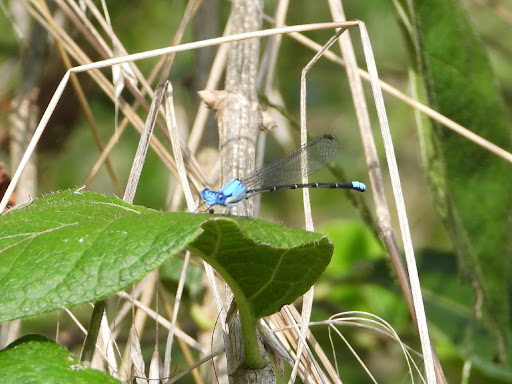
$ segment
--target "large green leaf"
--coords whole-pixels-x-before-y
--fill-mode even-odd
[[[93,193],[74,194],[71,190],[48,195],[35,201],[26,207],[3,214],[0,226],[0,322],[30,315],[39,314],[67,306],[94,301],[112,294],[137,281],[165,261],[168,257],[181,251],[202,232],[198,225],[206,216],[180,214],[171,217],[161,212],[130,205],[114,197],[109,198]]]
[[[193,252],[199,255],[216,269],[229,284],[234,293],[240,308],[246,303],[250,304],[250,310],[257,319],[275,313],[286,303],[290,303],[308,290],[326,268],[331,258],[333,246],[325,236],[290,228],[284,234],[280,225],[253,219],[242,219],[236,222],[211,220],[201,225],[205,232],[189,247]]]
[[[243,336],[245,365],[251,368],[261,368],[265,364],[258,351],[256,328],[256,320],[264,316],[277,312],[284,304],[293,302],[296,298],[305,293],[313,283],[318,279],[329,263],[333,250],[333,246],[326,237],[296,229],[288,229],[284,232],[280,225],[251,219],[242,219],[236,222],[224,222],[213,220],[204,223],[202,228],[206,231],[188,247],[213,266],[222,276],[232,289],[240,314]]]
[[[483,298],[481,310],[497,355],[502,362],[506,359],[506,347],[509,330],[509,307],[508,284],[510,273],[510,224],[509,220],[512,204],[512,168],[508,163],[442,126],[428,123],[420,126],[424,161],[430,184],[436,200],[436,204],[456,248],[462,273],[465,277],[469,277],[479,297]],[[498,91],[495,85],[491,66],[480,41],[473,31],[464,12],[456,0],[395,0],[395,5],[403,11],[404,24],[415,50],[429,104],[441,113],[481,136],[506,149],[511,150],[511,132]]]
[[[103,384],[113,384],[121,382],[102,372],[84,366],[79,363],[73,355],[63,348],[42,336],[36,335],[28,335],[16,341],[0,352],[0,377],[2,382],[17,383],[46,384],[50,383],[57,384],[61,383],[86,384],[92,383]]]
[[[333,246],[325,236],[260,220],[203,214],[166,213],[128,204],[114,197],[109,198],[92,192],[78,193],[66,191],[46,196],[33,202],[25,208],[13,210],[3,215],[0,224],[0,322],[54,310],[61,307],[98,300],[114,293],[135,282],[160,265],[167,259],[188,247],[214,266],[232,288],[239,307],[256,318],[274,313],[306,292],[326,268],[332,255]]]

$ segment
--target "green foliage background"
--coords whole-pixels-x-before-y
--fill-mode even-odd
[[[512,382],[509,368],[492,364],[493,350],[485,328],[473,318],[474,293],[469,285],[459,280],[456,250],[438,214],[421,163],[419,140],[414,111],[393,98],[385,96],[414,242],[416,248],[430,326],[449,382],[460,382],[464,363],[471,360],[475,364],[469,382]],[[370,231],[362,225],[357,212],[339,191],[312,191],[312,202],[318,231],[328,234],[336,246],[332,262],[318,284],[314,319],[324,319],[336,312],[347,310],[365,310],[379,315],[393,325],[404,341],[418,349],[417,336],[380,243]],[[350,179],[369,182],[349,89],[342,69],[326,61],[321,61],[310,74],[308,80],[308,124],[312,134],[335,133],[341,140],[341,150],[337,160]],[[43,193],[81,185],[99,154],[79,109],[66,106],[55,112],[60,116],[44,135],[39,152],[39,189]],[[408,88],[408,68],[414,64],[409,52],[410,43],[402,33],[391,1],[367,0],[344,2],[347,17],[366,21],[381,78],[405,92]],[[116,32],[129,52],[133,53],[166,46],[183,13],[184,1],[110,2],[109,7]],[[509,118],[512,90],[512,53],[504,36],[510,35],[510,25],[500,18],[500,13],[478,2],[464,1],[463,6],[473,28],[489,56],[499,93],[503,96],[505,118]],[[384,382],[394,383],[404,378],[404,366],[392,342],[360,330],[348,330],[350,341],[359,348],[363,358]],[[284,37],[275,78],[291,115],[298,116],[300,71],[312,56],[311,51]],[[164,210],[170,176],[155,154],[150,150],[134,203]],[[190,125],[198,102],[197,89],[192,86],[194,53],[178,54],[171,78],[175,91],[176,103],[183,106]],[[262,217],[302,228],[301,195],[294,190],[262,197]],[[114,130],[114,105],[93,85],[88,90],[88,97],[104,139],[108,139]],[[290,8],[287,24],[319,22],[331,19],[327,5],[305,0],[296,0]],[[0,71],[4,71],[19,58],[21,46],[5,16],[0,14]],[[139,136],[129,128],[110,157],[125,183]],[[0,133],[7,131],[7,105],[22,80],[20,71],[15,71],[0,82]],[[336,344],[338,361],[343,363],[343,378],[353,383],[365,383],[367,379],[342,344]],[[40,100],[48,100],[64,72],[58,65],[55,52],[51,52],[44,74],[45,86]],[[49,316],[25,321],[23,331],[52,334],[56,318]],[[112,195],[113,190],[104,168],[90,189]],[[197,280],[188,287],[188,308],[192,314],[199,297]],[[510,165],[502,162],[496,175],[498,188],[501,179],[511,181]],[[486,168],[477,161],[470,167],[474,176],[485,177]],[[330,32],[322,31],[308,34],[314,40],[324,43],[330,36]],[[223,27],[229,13],[230,2],[223,2],[219,16]],[[468,170],[453,168],[451,176],[469,180]],[[0,149],[0,161],[8,164],[8,151],[4,140]],[[510,271],[504,271],[506,282],[500,277],[501,288],[510,291]],[[140,68],[147,74],[156,60],[139,61]],[[325,329],[317,329],[316,334],[329,351]],[[494,188],[471,204],[492,200]],[[281,151],[272,138],[268,140],[269,154]],[[333,180],[327,171],[321,171],[313,180]],[[170,288],[174,287],[176,278],[170,274],[162,276]],[[276,2],[270,1],[264,3],[267,13],[272,13]],[[478,125],[492,127],[495,123],[484,119]],[[360,45],[355,44],[361,66],[363,62]],[[188,29],[185,41],[193,40],[193,33]],[[204,144],[215,148],[217,143],[212,139]],[[472,159],[484,151],[476,147]],[[504,129],[510,141],[510,123]],[[471,234],[472,238],[478,238],[478,226]],[[82,317],[87,320],[89,314],[84,306]],[[459,98],[456,92],[450,96],[455,102]],[[364,196],[371,207],[371,194]],[[500,222],[507,219],[505,207]],[[473,111],[469,111],[468,122],[473,120]],[[469,194],[469,186],[459,192]],[[447,128],[438,127],[442,136]],[[493,243],[489,236],[481,239]],[[196,327],[197,322],[191,321],[189,326]],[[70,350],[78,347],[70,343]]]

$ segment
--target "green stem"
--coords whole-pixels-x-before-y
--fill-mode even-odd
[[[94,304],[94,308],[92,313],[87,336],[86,337],[81,358],[81,362],[90,364],[92,360],[94,353],[102,317],[106,304],[106,300],[99,300]]]
[[[266,361],[262,356],[258,347],[259,343],[258,341],[256,324],[257,320],[254,316],[240,310],[240,320],[242,329],[244,352],[244,364],[246,368],[253,369],[260,369],[266,366]]]

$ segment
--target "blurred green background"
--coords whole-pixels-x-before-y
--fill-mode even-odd
[[[485,332],[472,318],[474,295],[470,285],[459,280],[453,245],[436,212],[421,164],[415,118],[412,109],[386,94],[385,99],[417,258],[431,331],[449,383],[461,382],[464,362],[473,361],[469,383],[511,383],[512,377],[507,368],[492,364],[492,355]],[[313,190],[311,198],[317,231],[326,233],[336,245],[332,263],[317,285],[313,320],[325,319],[336,312],[355,310],[372,312],[389,322],[407,344],[419,351],[417,335],[382,245],[360,219],[357,211],[340,191]],[[308,75],[308,128],[313,136],[332,132],[340,138],[341,148],[336,160],[351,180],[369,181],[350,92],[344,70],[326,60],[321,60]],[[83,184],[99,153],[70,86],[38,148],[39,194]],[[381,79],[409,94],[408,68],[412,64],[391,1],[373,0],[343,2],[347,18],[363,20],[367,26]],[[130,54],[165,47],[176,29],[185,8],[185,1],[153,1],[109,2],[109,10],[116,33]],[[489,56],[508,112],[512,99],[512,52],[508,39],[511,21],[485,1],[467,0],[462,3],[475,30],[479,34]],[[9,165],[8,144],[8,115],[10,103],[23,80],[19,64],[24,43],[18,39],[8,19],[2,12],[0,19],[0,161]],[[367,330],[346,327],[342,330],[381,383],[407,382],[407,369],[397,344]],[[283,37],[275,82],[283,98],[283,104],[291,115],[299,117],[300,72],[314,54],[289,38]],[[195,69],[195,52],[178,53],[170,78],[174,88],[175,103],[181,112],[178,123],[184,131],[190,131],[199,101],[197,93],[203,86]],[[165,210],[171,175],[150,149],[134,203]],[[303,228],[302,198],[299,191],[285,191],[262,196],[261,217]],[[108,140],[115,130],[115,106],[85,75],[81,74],[94,115],[104,140]],[[109,158],[125,185],[140,134],[129,126]],[[287,19],[288,25],[328,21],[332,20],[327,4],[303,0],[298,0],[291,3]],[[41,81],[40,105],[43,110],[65,72],[51,46]],[[343,381],[353,383],[367,383],[368,378],[345,346],[337,339],[335,347]],[[23,331],[53,332],[55,319],[54,315],[25,321]],[[387,169],[369,86],[365,83],[374,130],[383,169]],[[89,189],[109,194],[115,193],[104,167]],[[192,313],[201,295],[197,277],[189,282],[188,310]],[[214,37],[221,34],[230,11],[230,1],[219,2],[217,18],[219,29]],[[330,351],[326,326],[313,328],[326,351]],[[306,34],[322,45],[331,35],[330,31],[319,31]],[[162,274],[172,293],[176,277],[171,274],[177,267],[168,267]],[[364,62],[358,35],[354,30],[351,34],[361,68]],[[144,74],[148,74],[157,59],[148,59],[136,63]],[[285,153],[270,136],[267,141],[267,153]],[[313,181],[334,181],[328,171],[324,170],[312,177]],[[192,331],[199,328],[187,310],[182,319]],[[217,148],[215,133],[210,132],[202,146]],[[188,27],[184,42],[195,41],[197,34]],[[265,1],[265,12],[272,15],[276,1]],[[385,178],[388,203],[393,201],[389,180]],[[498,4],[512,12],[512,1],[503,1]],[[365,194],[366,203],[373,209],[371,190]],[[151,353],[151,336],[147,334],[147,350]],[[133,99],[126,91],[122,94],[129,102]],[[394,227],[398,229],[397,220],[393,216]],[[293,139],[298,145],[298,134]],[[69,348],[77,347],[70,341]]]

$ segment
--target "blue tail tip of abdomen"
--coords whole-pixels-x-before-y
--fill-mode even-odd
[[[353,181],[352,184],[353,189],[363,192],[366,191],[367,188],[365,184],[361,182],[355,181]]]

